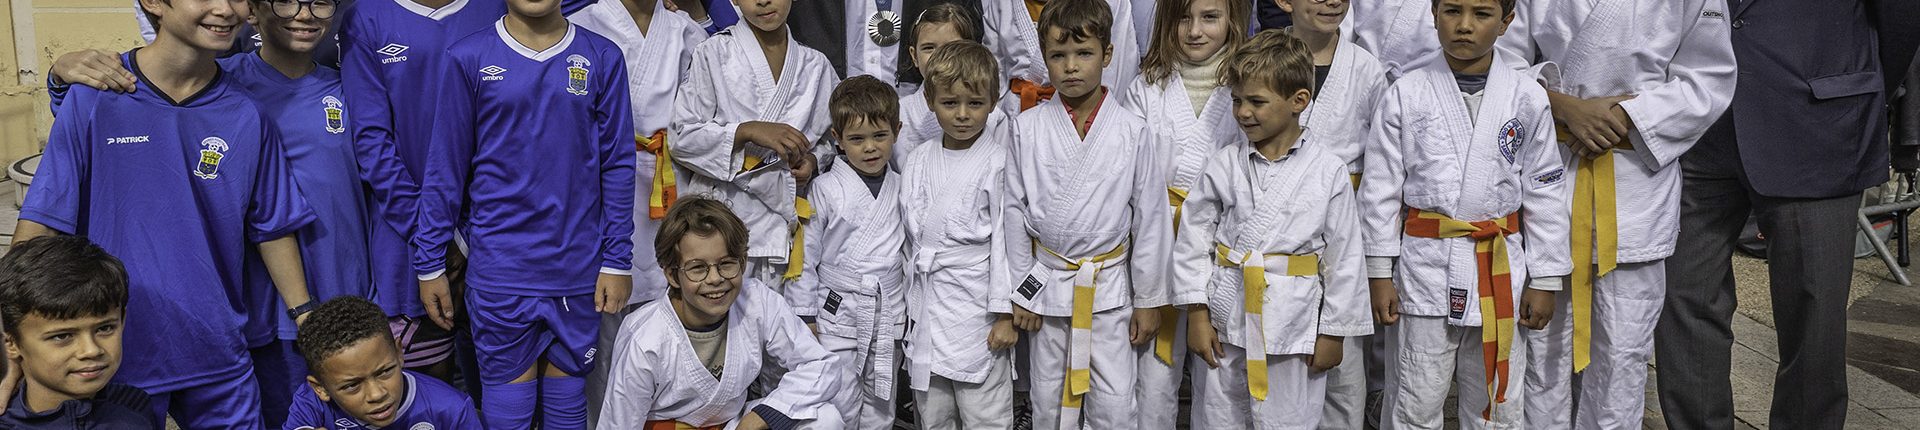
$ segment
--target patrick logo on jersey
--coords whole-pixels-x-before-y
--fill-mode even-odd
[[[218,169],[225,152],[229,149],[227,142],[218,137],[207,137],[200,142],[201,148],[199,162],[193,173],[197,177],[208,180],[216,179],[218,175]]]

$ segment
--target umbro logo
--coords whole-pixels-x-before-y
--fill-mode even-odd
[[[504,79],[504,77],[500,75],[507,70],[496,65],[490,65],[479,70],[482,73],[486,74],[487,76],[482,77],[482,81],[499,81]]]
[[[389,64],[408,60],[408,57],[400,55],[410,48],[405,45],[390,43],[375,51],[375,52],[388,57],[381,60],[382,64]]]

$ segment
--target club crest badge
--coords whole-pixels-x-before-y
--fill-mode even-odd
[[[208,180],[216,179],[218,175],[218,169],[225,152],[230,148],[227,142],[218,137],[206,137],[201,143],[200,157],[199,162],[193,173],[197,177]]]
[[[578,54],[574,54],[567,57],[566,61],[569,65],[567,69],[568,73],[568,78],[567,91],[572,94],[583,96],[589,94],[587,84],[590,62],[585,58]]]
[[[1505,160],[1511,164],[1515,162],[1516,155],[1524,143],[1524,135],[1525,131],[1518,119],[1511,119],[1501,127],[1497,139],[1498,144],[1501,154]]]
[[[335,134],[339,134],[345,131],[343,114],[345,113],[343,109],[344,104],[336,97],[330,95],[323,98],[322,101],[325,120],[325,130],[330,133]]]

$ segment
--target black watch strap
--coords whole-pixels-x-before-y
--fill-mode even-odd
[[[287,315],[290,320],[298,320],[303,315],[312,311],[318,307],[320,303],[318,300],[311,300],[306,303],[287,310]]]

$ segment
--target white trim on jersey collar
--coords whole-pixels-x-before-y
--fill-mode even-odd
[[[416,382],[413,374],[402,371],[402,375],[406,378],[407,395],[406,399],[396,409],[393,415],[395,418],[404,417],[413,404],[419,390],[419,386]]]
[[[437,9],[429,8],[411,0],[393,0],[395,3],[411,12],[426,18],[438,21],[454,14],[463,9],[469,2],[469,0],[454,0],[450,3]]]
[[[498,35],[505,44],[524,57],[537,62],[543,62],[566,50],[575,39],[575,26],[570,21],[567,25],[567,32],[560,41],[544,50],[536,51],[523,45],[510,35],[504,25],[504,16],[495,22],[495,28]]]

